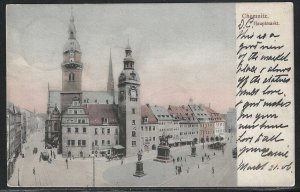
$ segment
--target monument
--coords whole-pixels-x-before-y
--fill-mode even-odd
[[[165,133],[163,133],[163,134],[160,138],[159,136],[160,142],[160,143],[158,147],[157,148],[157,157],[153,160],[155,161],[164,162],[162,163],[167,163],[173,161],[170,158],[170,148],[168,142],[168,138],[171,136],[165,136]]]
[[[143,163],[141,161],[142,157],[142,153],[141,150],[139,150],[137,156],[138,154],[138,160],[136,164],[136,171],[133,175],[133,176],[140,177],[144,176],[146,175],[143,170]]]
[[[191,151],[191,155],[189,156],[194,157],[196,156],[196,147],[194,141],[192,142]]]

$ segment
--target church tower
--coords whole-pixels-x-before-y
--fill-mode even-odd
[[[111,54],[111,50],[110,52],[109,67],[109,72],[107,84],[107,91],[110,95],[114,96],[114,85],[113,70],[112,61]]]
[[[63,51],[63,61],[61,65],[62,71],[62,81],[61,104],[61,112],[62,112],[72,103],[72,99],[76,96],[81,99],[81,81],[82,76],[83,64],[81,61],[81,51],[80,46],[76,38],[76,28],[75,28],[73,12],[71,10],[70,24],[69,22],[68,33],[68,39],[64,46]]]
[[[124,146],[126,151],[125,150],[126,156],[133,156],[137,154],[140,149],[141,123],[141,116],[140,93],[140,81],[139,76],[134,69],[134,61],[131,54],[132,52],[128,42],[128,46],[125,49],[125,57],[123,61],[124,67],[119,77],[118,84],[119,91],[118,96],[118,111],[120,132],[119,137],[120,145]]]

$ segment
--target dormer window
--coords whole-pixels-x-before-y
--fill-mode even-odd
[[[148,123],[148,117],[144,117],[143,120],[144,123]]]

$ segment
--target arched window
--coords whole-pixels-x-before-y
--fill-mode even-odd
[[[69,75],[69,81],[74,81],[74,73],[71,72]]]

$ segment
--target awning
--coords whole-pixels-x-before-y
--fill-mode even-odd
[[[123,149],[126,148],[120,145],[116,145],[112,148],[115,149]]]

